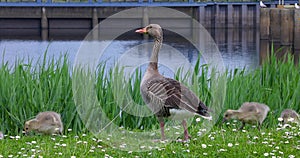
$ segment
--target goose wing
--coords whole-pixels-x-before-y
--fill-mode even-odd
[[[157,78],[149,81],[147,85],[147,95],[150,101],[151,107],[150,106],[151,110],[155,113],[158,112],[163,109],[183,109],[188,111],[194,113],[198,114],[202,116],[209,117],[208,110],[208,109],[199,99],[193,92],[179,82],[173,79],[162,77],[161,78]]]

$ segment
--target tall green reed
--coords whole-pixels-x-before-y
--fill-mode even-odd
[[[294,64],[293,56],[288,53],[287,56],[287,60],[283,61],[277,59],[275,54],[273,52],[270,57],[258,68],[254,70],[247,71],[244,69],[240,70],[236,69],[232,71],[227,71],[228,76],[227,81],[227,88],[224,110],[229,109],[236,109],[244,102],[251,101],[260,102],[268,105],[271,110],[265,123],[265,124],[269,126],[273,126],[277,124],[277,118],[279,117],[282,110],[287,108],[291,108],[299,112],[300,98],[300,66]]]
[[[66,54],[57,60],[46,58],[46,53],[37,65],[33,65],[32,61],[17,60],[13,67],[9,67],[9,63],[2,62],[0,69],[0,123],[1,121],[0,129],[6,133],[15,134],[20,134],[25,121],[34,117],[38,112],[50,110],[55,111],[61,114],[66,129],[71,128],[75,132],[84,132],[90,125],[81,120],[91,120],[90,123],[96,124],[105,116],[97,116],[97,112],[85,118],[78,114],[78,107],[75,100],[80,101],[91,98],[86,97],[78,98],[73,98],[77,91],[83,91],[87,89],[71,89],[74,85],[72,78],[81,72],[85,75],[94,77],[95,82],[87,86],[91,86],[96,89],[97,102],[90,109],[89,113],[99,110],[104,111],[106,117],[118,126],[133,129],[150,129],[158,126],[157,122],[154,116],[144,117],[138,117],[126,112],[127,105],[132,104],[136,106],[145,106],[140,94],[141,70],[137,69],[128,79],[124,79],[124,68],[117,67],[109,69],[105,68],[105,63],[100,63],[96,72],[85,72],[81,69],[71,71],[69,62]],[[274,54],[265,63],[255,70],[238,69],[226,71],[222,83],[226,84],[226,89],[218,89],[218,84],[213,80],[218,80],[218,76],[214,75],[216,73],[209,72],[209,65],[200,65],[200,57],[193,70],[184,75],[181,68],[175,74],[174,78],[182,82],[193,90],[205,104],[211,107],[214,103],[221,107],[220,113],[228,109],[237,109],[243,102],[250,101],[260,102],[269,105],[271,110],[265,123],[268,126],[276,126],[278,117],[283,109],[291,108],[299,112],[300,98],[300,66],[294,64],[292,57],[289,54],[285,62],[276,59]],[[213,102],[214,97],[222,96],[223,94],[226,98],[220,98],[221,102]],[[77,84],[85,84],[84,78],[78,78]],[[139,107],[135,109],[142,114],[148,112]],[[97,128],[103,128],[103,126],[97,126]]]
[[[0,69],[0,77],[1,81],[0,83],[1,91],[0,95],[1,99],[0,101],[1,113],[1,128],[7,133],[11,133],[13,134],[20,133],[26,120],[31,119],[39,112],[52,110],[61,113],[63,122],[65,123],[65,128],[72,128],[80,130],[83,128],[79,118],[76,114],[76,110],[74,102],[72,98],[71,79],[70,75],[69,64],[67,60],[67,56],[61,56],[57,61],[52,58],[47,60],[45,52],[44,58],[38,60],[36,65],[33,64],[32,60],[24,61],[24,59],[20,59],[16,61],[13,67],[9,67],[7,61],[5,64],[3,61]]]

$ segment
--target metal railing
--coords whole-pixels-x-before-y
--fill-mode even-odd
[[[258,0],[0,0],[0,7],[3,6],[21,6],[19,7],[25,6],[23,7],[30,6],[65,6],[70,7],[91,6],[107,6],[116,7],[121,6],[125,7],[146,6],[183,6],[181,7],[188,6],[204,6],[218,3],[219,4],[227,4],[231,3],[238,4],[244,4],[246,3],[251,4],[255,4],[259,2]],[[270,0],[264,0],[264,3],[269,4],[274,4],[278,3],[278,1]],[[291,2],[295,2],[295,3],[299,0],[291,0]]]

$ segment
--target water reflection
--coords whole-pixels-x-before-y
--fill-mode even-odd
[[[36,34],[31,31],[23,31],[19,30],[20,32],[11,30],[11,33],[16,33],[9,36],[9,33],[0,29],[0,34],[2,39],[0,42],[0,48],[1,54],[5,52],[4,61],[9,61],[9,63],[13,63],[18,58],[33,58],[35,62],[40,57],[47,51],[47,55],[53,57],[57,58],[62,54],[68,53],[70,62],[72,63],[79,48],[82,40],[88,32],[87,30],[75,31],[70,31],[66,32],[62,30],[51,32],[48,36],[53,40],[49,41],[43,41],[40,36],[36,36]],[[221,53],[225,66],[230,69],[239,68],[253,68],[259,66],[259,38],[257,29],[213,29],[208,30],[217,44]],[[126,34],[111,43],[100,60],[111,60],[111,62],[116,61],[125,52],[135,46],[139,45],[142,41],[141,36],[133,35],[126,39]],[[198,57],[198,50],[189,43],[178,37],[167,35],[164,39],[164,44],[172,47],[182,53],[185,58],[191,63],[194,64]],[[140,60],[144,60],[145,56],[140,54]],[[170,53],[166,58],[171,57]],[[61,31],[65,33],[61,35]],[[99,41],[100,43],[106,41]],[[1,56],[1,62],[3,61]]]

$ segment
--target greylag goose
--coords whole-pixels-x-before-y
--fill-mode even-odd
[[[236,119],[242,122],[242,126],[240,127],[240,131],[244,127],[246,123],[251,124],[255,124],[259,125],[257,127],[259,131],[260,129],[260,127],[263,122],[265,119],[270,109],[269,108],[267,105],[255,102],[244,102],[238,110],[227,110],[224,114],[223,122],[224,122],[230,119]]]
[[[40,112],[34,119],[30,120],[25,123],[24,128],[25,133],[32,131],[39,133],[48,134],[62,134],[63,128],[63,123],[62,123],[60,114],[51,111],[48,111],[44,112]]]
[[[185,86],[176,80],[162,76],[158,71],[158,54],[163,42],[163,33],[161,27],[157,24],[151,24],[143,28],[135,31],[141,33],[147,34],[151,35],[154,39],[154,44],[149,64],[141,82],[140,89],[143,100],[155,115],[160,123],[161,133],[161,140],[165,140],[164,127],[164,118],[169,118],[175,120],[182,120],[182,124],[184,129],[184,140],[188,140],[190,136],[188,133],[187,124],[185,119],[193,116],[198,115],[206,119],[212,120],[210,114],[209,114],[207,106],[190,90]]]
[[[295,111],[291,109],[284,109],[286,110],[282,111],[280,118],[282,118],[282,122],[285,124],[289,122],[299,123],[299,118],[300,120],[299,114]]]

